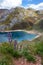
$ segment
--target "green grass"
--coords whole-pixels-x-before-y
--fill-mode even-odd
[[[1,58],[0,63],[0,65],[11,65],[12,63],[11,62],[11,58],[8,56],[3,56],[5,57]]]
[[[26,50],[26,52],[24,50],[24,56],[26,54],[26,56],[25,56],[28,60],[35,61],[35,57],[33,56],[37,56],[37,55],[41,57],[42,61],[42,65],[43,65],[43,41],[42,38],[36,40],[35,41],[29,42],[30,41],[25,41],[21,42],[20,46],[22,43],[23,49],[27,46],[27,48],[29,52],[29,55]],[[30,57],[30,58],[29,59],[29,57]]]
[[[14,44],[10,44],[10,43],[3,43],[3,44],[0,44],[0,53],[2,56],[0,56],[0,64],[2,64],[3,65],[5,63],[5,65],[9,65],[9,64],[6,64],[7,62],[10,63],[12,59],[12,57],[17,59],[21,57],[25,58],[27,61],[34,62],[36,61],[36,57],[34,57],[38,55],[38,56],[41,56],[42,59],[42,62],[43,62],[43,40],[40,41],[38,40],[36,41],[29,42],[29,41],[23,41],[18,44],[16,49],[14,49]],[[21,47],[19,48],[19,47]],[[8,61],[8,60],[10,60]],[[4,58],[3,58],[4,57]],[[10,57],[10,58],[9,57]],[[4,60],[3,60],[4,59]],[[3,63],[3,64],[2,63]]]
[[[24,48],[22,53],[25,59],[26,57],[27,61],[30,61],[35,62],[35,57],[31,54],[30,53],[28,50],[28,49],[25,48],[25,50]]]

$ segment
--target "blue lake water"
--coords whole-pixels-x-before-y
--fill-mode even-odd
[[[13,41],[14,40],[17,40],[19,42],[23,40],[29,40],[29,41],[33,39],[37,36],[36,34],[32,34],[21,31],[16,31],[14,32],[0,32],[0,42],[8,42],[9,40],[9,35]],[[10,35],[8,34],[10,33]]]

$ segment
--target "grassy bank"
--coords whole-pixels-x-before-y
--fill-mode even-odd
[[[24,58],[28,61],[34,63],[36,62],[36,56],[40,56],[42,59],[42,65],[43,65],[43,41],[40,37],[40,39],[35,40],[31,42],[27,41],[23,41],[16,45],[13,45],[16,43],[12,42],[11,44],[9,43],[4,43],[0,44],[0,65],[14,65],[13,62],[12,58],[16,59],[24,57],[22,58]],[[39,40],[40,40],[40,41],[39,42]]]

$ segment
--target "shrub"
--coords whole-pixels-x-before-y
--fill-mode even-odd
[[[15,50],[12,54],[13,57],[18,58],[22,56],[19,52],[20,51]]]
[[[29,61],[35,62],[35,57],[34,56],[30,54],[28,50],[24,49],[23,52],[22,52],[24,57]]]
[[[6,43],[3,43],[1,47],[0,48],[1,53],[7,54],[8,53],[12,53],[13,49],[13,48],[10,44]]]
[[[17,58],[21,57],[21,56],[20,52],[16,49],[13,48],[13,46],[7,43],[6,43],[2,44],[2,45],[0,49],[1,53],[5,54],[9,54],[14,57]]]
[[[9,47],[8,49],[7,47],[7,52],[11,54],[13,57],[17,58],[21,57],[21,55],[19,51],[17,50],[12,49],[14,48]]]
[[[3,56],[0,61],[0,65],[13,65],[10,57],[8,56]]]
[[[37,51],[36,49],[37,54],[38,54],[43,57],[43,42],[39,42],[37,45]]]
[[[35,62],[35,57],[30,54],[29,54],[26,56],[24,57],[29,61]]]

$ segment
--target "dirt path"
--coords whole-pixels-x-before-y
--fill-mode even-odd
[[[13,64],[16,65],[41,65],[41,57],[36,56],[38,57],[37,58],[36,61],[37,59],[36,63],[28,62],[27,63],[26,59],[20,58],[17,60],[18,59],[13,59]]]

